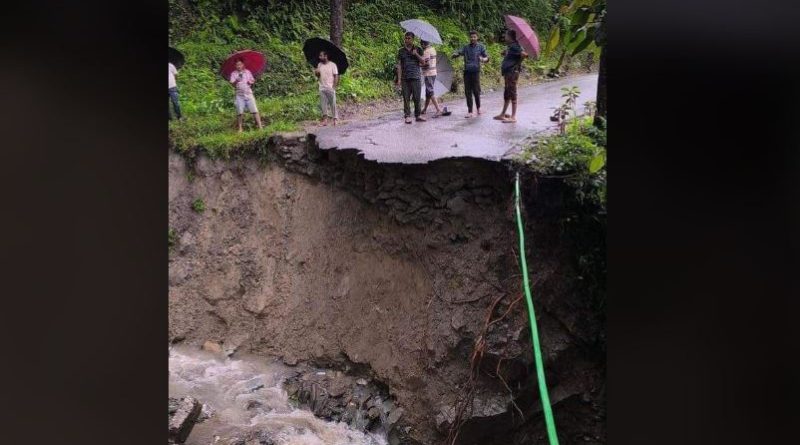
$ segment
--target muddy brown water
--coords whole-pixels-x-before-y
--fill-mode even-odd
[[[235,358],[223,358],[208,352],[187,347],[172,347],[169,353],[169,393],[171,397],[191,396],[204,403],[203,412],[207,419],[195,425],[185,445],[199,445],[249,443],[246,438],[268,437],[274,445],[387,445],[385,434],[363,433],[342,422],[328,422],[315,417],[310,411],[294,407],[282,385],[286,378],[292,375],[291,369],[281,363],[247,355]]]

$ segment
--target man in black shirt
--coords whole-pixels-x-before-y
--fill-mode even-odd
[[[410,105],[409,101],[413,98],[415,120],[419,122],[423,122],[427,120],[421,116],[420,98],[421,84],[421,71],[420,66],[423,60],[423,51],[420,47],[413,45],[414,34],[411,32],[406,32],[404,36],[404,46],[399,49],[398,54],[397,80],[396,85],[402,88],[402,92],[404,104],[404,109],[405,123],[410,124],[411,120]]]
[[[505,81],[504,96],[504,105],[500,114],[493,118],[497,120],[501,120],[504,123],[511,123],[516,122],[517,98],[517,83],[521,66],[522,60],[529,56],[522,49],[517,40],[516,30],[508,29],[505,34],[505,41],[509,48],[503,51],[504,58],[501,67],[501,73]],[[512,113],[509,117],[506,113],[509,103],[512,105]]]
[[[474,98],[477,115],[481,115],[481,109],[480,96],[481,92],[480,79],[481,63],[485,63],[489,60],[485,47],[478,42],[479,38],[477,31],[469,31],[470,43],[454,53],[451,57],[456,58],[460,56],[464,56],[464,87],[468,110],[468,114],[464,117],[469,118],[473,117],[473,96]]]

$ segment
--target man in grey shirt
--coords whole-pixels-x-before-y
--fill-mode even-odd
[[[462,48],[451,56],[455,58],[460,56],[464,56],[464,87],[468,109],[468,114],[464,117],[469,118],[473,117],[473,96],[474,98],[477,114],[481,116],[480,103],[480,79],[481,63],[485,63],[489,60],[485,47],[478,42],[479,37],[477,31],[473,30],[469,32],[470,43]]]

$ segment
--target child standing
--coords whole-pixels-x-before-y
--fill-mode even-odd
[[[324,51],[320,51],[319,58],[320,61],[314,71],[315,75],[319,78],[320,105],[322,117],[321,125],[326,127],[328,117],[332,117],[334,127],[337,124],[338,116],[336,105],[336,88],[338,87],[339,79],[338,68],[336,64],[328,59],[328,54]]]
[[[238,59],[235,64],[236,70],[230,74],[229,83],[235,88],[236,92],[234,104],[235,103],[237,114],[238,133],[243,131],[243,114],[245,109],[252,113],[259,129],[263,128],[252,90],[251,85],[255,83],[255,79],[250,71],[246,69],[243,59]]]

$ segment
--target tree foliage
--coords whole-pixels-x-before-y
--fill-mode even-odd
[[[574,0],[568,5],[562,6],[555,18],[556,22],[555,26],[551,27],[549,36],[543,53],[548,54],[555,51],[560,45],[568,55],[574,56],[583,51],[591,51],[599,58],[600,49],[605,43],[604,29],[600,25],[604,21],[606,12],[606,0]]]

